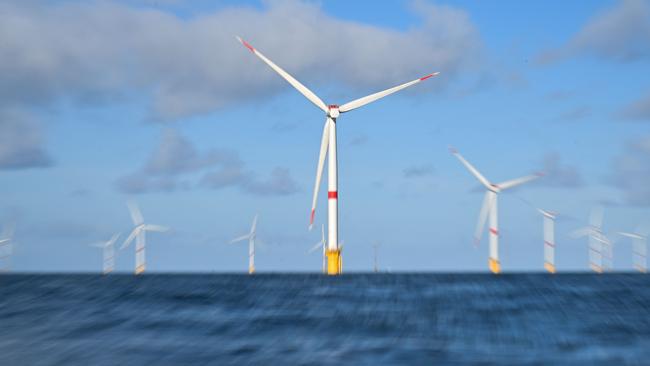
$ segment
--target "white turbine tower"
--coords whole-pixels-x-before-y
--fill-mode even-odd
[[[602,225],[604,212],[602,207],[599,206],[591,210],[589,221],[589,226],[576,230],[570,235],[575,238],[588,236],[589,240],[589,266],[594,272],[601,273],[608,268],[607,265],[607,257],[611,257],[611,242],[605,235],[602,230]]]
[[[11,257],[13,253],[13,238],[15,227],[13,223],[4,226],[2,234],[2,237],[0,237],[0,272],[9,272],[11,265]]]
[[[258,215],[256,214],[253,221],[250,232],[246,234],[234,239],[230,241],[231,244],[242,241],[248,239],[249,243],[249,274],[253,274],[255,271],[254,259],[255,253],[256,228],[257,223]]]
[[[462,157],[456,149],[450,148],[451,153],[456,156],[465,167],[484,185],[487,190],[479,216],[474,238],[476,243],[480,242],[484,227],[487,220],[489,217],[489,268],[491,272],[497,274],[501,272],[498,249],[498,236],[499,238],[498,223],[497,196],[503,190],[515,187],[540,177],[541,173],[530,175],[496,184],[490,182],[475,168],[466,160]]]
[[[647,247],[648,237],[650,234],[650,227],[646,225],[638,227],[633,233],[623,232],[619,232],[620,236],[621,235],[632,239],[633,243],[633,265],[636,270],[642,273],[647,273],[647,254],[648,252]]]
[[[310,230],[313,225],[319,187],[326,154],[328,158],[328,248],[326,252],[327,260],[327,273],[331,275],[339,275],[342,271],[341,249],[338,239],[338,202],[336,122],[340,114],[353,110],[439,74],[438,72],[430,74],[420,78],[392,88],[360,98],[339,106],[334,104],[327,105],[319,97],[241,38],[237,37],[240,42],[275,71],[327,115],[323,131],[320,150],[310,217]]]
[[[543,216],[543,227],[544,249],[544,267],[548,272],[552,273],[556,273],[555,258],[555,249],[556,245],[555,238],[555,219],[557,215],[556,213],[537,208],[538,210]]]
[[[144,273],[146,265],[145,256],[146,236],[146,232],[150,231],[153,232],[165,232],[169,230],[168,228],[163,226],[150,224],[145,224],[143,217],[139,208],[136,204],[132,202],[127,203],[134,226],[133,230],[121,246],[120,250],[125,249],[134,239],[136,240],[135,251],[135,275]]]
[[[114,269],[115,261],[115,254],[114,245],[117,240],[121,234],[117,233],[112,236],[108,241],[94,243],[90,245],[92,246],[102,248],[103,255],[102,256],[103,260],[103,264],[102,273],[105,274],[111,273]]]
[[[322,225],[321,235],[321,240],[312,247],[307,253],[311,253],[315,251],[320,248],[322,248],[322,271],[323,273],[327,273],[326,251],[326,242],[324,229],[324,225]]]

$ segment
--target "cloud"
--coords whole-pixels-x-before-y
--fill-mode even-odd
[[[607,60],[621,62],[644,61],[650,61],[650,2],[643,0],[621,0],[613,7],[594,17],[575,35],[562,47],[546,51],[537,58],[540,63],[549,63],[580,55],[591,55]]]
[[[42,134],[39,125],[27,114],[18,110],[0,109],[0,170],[15,170],[31,168],[39,168],[48,167],[53,165],[53,160],[45,150],[43,144]]]
[[[418,178],[433,175],[435,171],[433,164],[421,164],[423,165],[413,166],[409,167],[403,170],[403,174],[405,178]]]
[[[624,152],[615,159],[612,166],[612,173],[609,179],[610,183],[621,190],[626,203],[633,205],[644,206],[650,206],[650,135],[636,140],[630,141],[626,144]]]
[[[569,120],[578,120],[583,119],[590,116],[592,112],[591,108],[587,106],[579,106],[569,110],[562,114],[562,119]]]
[[[560,155],[557,153],[549,153],[544,156],[542,160],[544,176],[532,183],[541,186],[556,188],[578,188],[584,185],[583,179],[577,167],[569,165],[563,165]]]
[[[360,146],[365,145],[368,141],[368,136],[364,135],[359,135],[357,136],[352,138],[349,142],[349,146]]]
[[[630,120],[646,121],[650,121],[650,92],[649,94],[629,104],[623,108],[619,114],[623,118]]]
[[[87,104],[126,98],[136,93],[151,100],[152,116],[164,120],[172,120],[213,111],[218,108],[289,90],[286,84],[266,66],[235,41],[234,35],[239,34],[248,39],[269,57],[309,86],[330,82],[357,89],[350,99],[358,97],[357,92],[366,93],[407,81],[433,71],[442,71],[444,75],[415,92],[441,88],[463,70],[480,68],[482,45],[478,32],[466,13],[450,6],[416,3],[415,8],[421,18],[420,25],[403,31],[339,19],[326,14],[317,3],[285,0],[265,2],[262,7],[226,7],[202,15],[182,16],[145,4],[129,5],[118,2],[93,1],[85,2],[0,2],[0,15],[0,100],[2,104],[18,106],[48,105],[65,99]]]
[[[297,183],[293,180],[287,168],[275,167],[268,180],[259,180],[256,175],[245,169],[245,165],[236,151],[224,149],[212,149],[203,153],[199,152],[189,140],[173,129],[165,129],[162,134],[160,142],[142,167],[135,172],[119,178],[115,183],[117,189],[123,193],[132,194],[140,194],[154,192],[173,192],[179,190],[187,190],[200,186],[212,189],[222,189],[235,186],[245,193],[264,196],[277,195],[288,195],[298,191]],[[192,176],[202,175],[195,184]]]

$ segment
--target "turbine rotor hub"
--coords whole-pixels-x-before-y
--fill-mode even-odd
[[[334,104],[332,105],[328,105],[328,110],[327,115],[333,119],[334,119],[338,118],[340,114],[339,107],[339,106]]]

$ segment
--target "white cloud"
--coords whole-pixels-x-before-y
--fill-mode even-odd
[[[270,1],[261,9],[233,7],[187,18],[149,7],[97,1],[83,2],[12,2],[0,3],[0,97],[1,103],[27,106],[48,104],[65,98],[85,102],[125,96],[134,92],[151,96],[153,116],[168,120],[212,111],[223,106],[286,90],[287,86],[269,69],[236,42],[233,35],[241,34],[279,64],[314,88],[326,82],[352,86],[363,92],[370,92],[412,79],[433,71],[442,71],[445,76],[419,89],[424,90],[441,87],[462,69],[475,66],[482,48],[478,33],[465,12],[451,7],[419,3],[415,5],[422,17],[422,25],[405,31],[401,31],[337,19],[325,13],[317,4],[294,1]]]
[[[650,2],[643,0],[621,0],[613,7],[594,17],[574,36],[569,40],[567,44],[559,48],[547,51],[539,56],[539,61],[543,63],[553,62],[558,60],[583,54],[590,55],[613,61],[628,62],[641,60],[650,61]]]

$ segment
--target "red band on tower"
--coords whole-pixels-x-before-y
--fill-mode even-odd
[[[337,199],[338,197],[337,191],[329,191],[328,194],[328,199]]]

